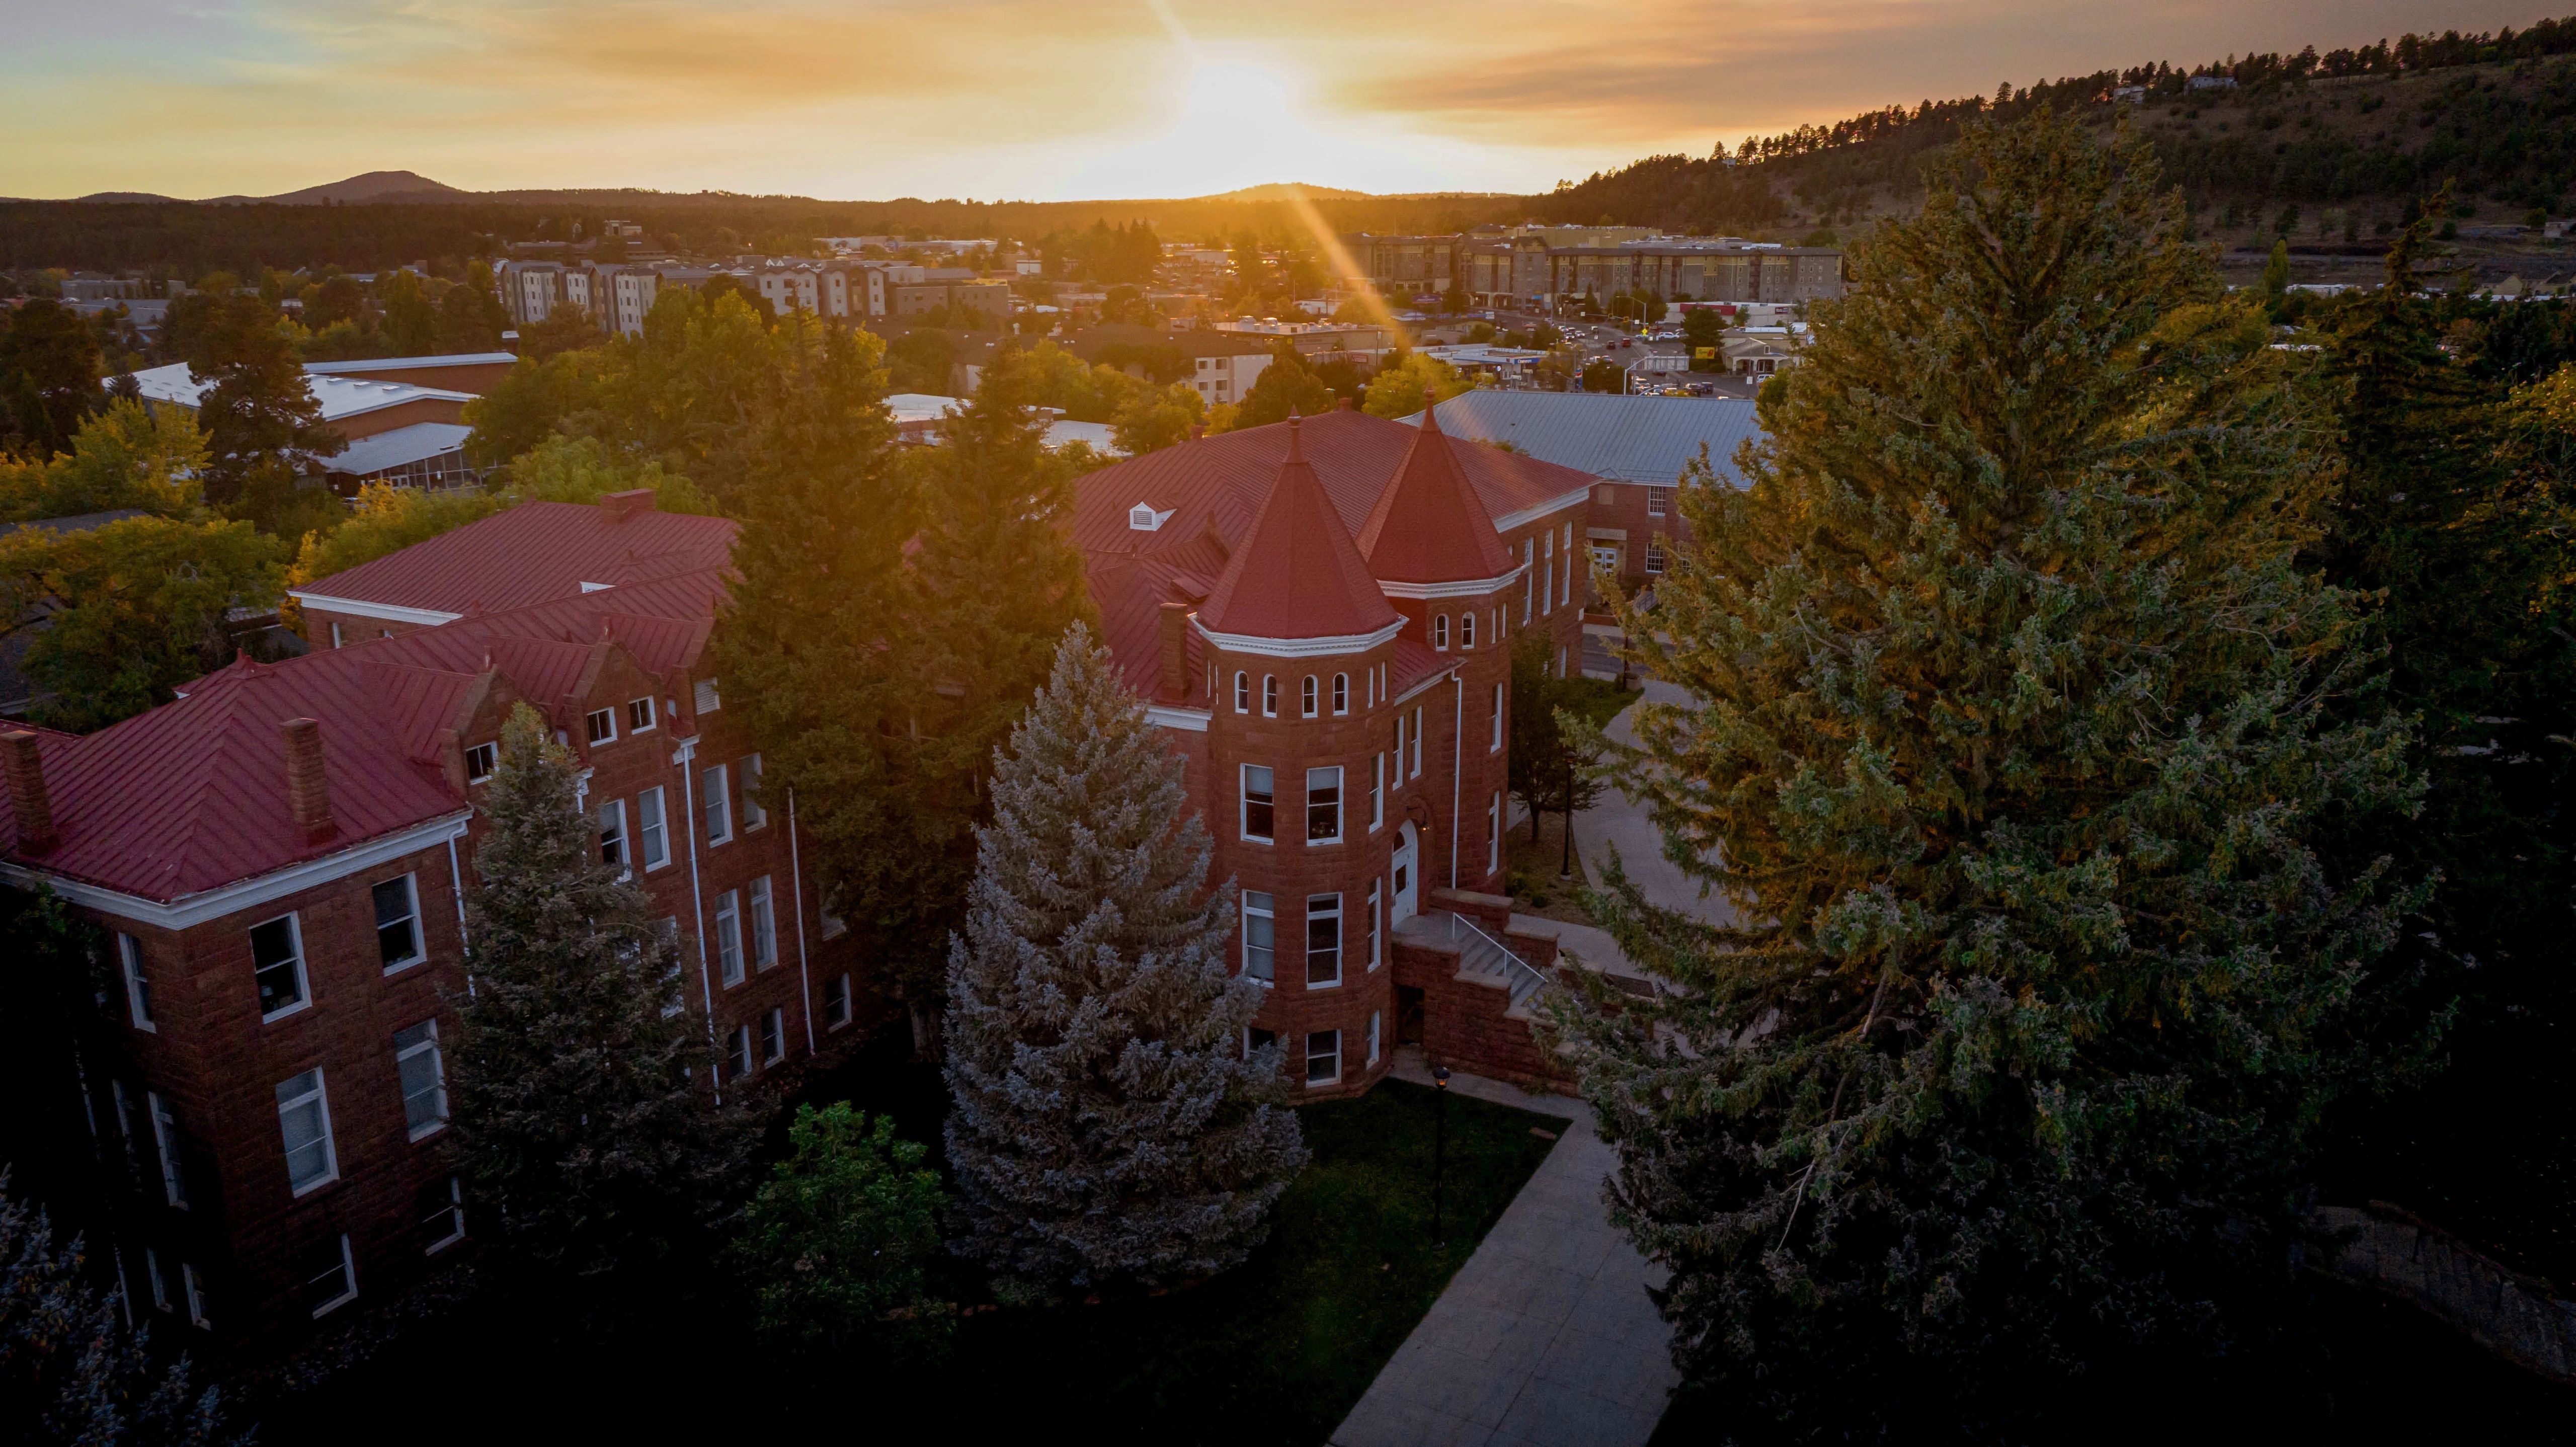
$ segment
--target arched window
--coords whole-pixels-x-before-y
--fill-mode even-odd
[[[1433,616],[1431,634],[1433,648],[1444,651],[1449,647],[1449,618],[1445,613]]]
[[[1347,674],[1337,673],[1334,678],[1332,689],[1332,703],[1334,715],[1346,715],[1349,708],[1349,691]]]
[[[1311,718],[1318,715],[1318,681],[1316,676],[1308,675],[1303,680],[1301,686],[1301,709],[1303,716]]]
[[[1239,671],[1234,676],[1235,709],[1239,713],[1249,713],[1251,706],[1250,683],[1248,673]]]
[[[1471,649],[1476,646],[1476,615],[1472,610],[1460,614],[1461,648]]]
[[[1265,716],[1276,717],[1278,705],[1278,684],[1275,676],[1265,675],[1262,682],[1262,711]]]

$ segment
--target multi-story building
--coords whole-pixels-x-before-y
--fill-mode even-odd
[[[110,935],[121,1047],[87,1069],[93,1114],[135,1193],[107,1244],[140,1312],[158,1308],[224,1346],[272,1341],[363,1296],[391,1292],[475,1233],[476,1211],[442,1151],[453,999],[464,993],[465,904],[501,722],[522,700],[538,708],[578,759],[602,857],[639,877],[679,946],[687,1005],[704,1013],[723,1082],[793,1074],[868,1013],[853,954],[799,863],[794,800],[763,789],[759,753],[735,724],[706,656],[736,525],[660,513],[641,491],[586,506],[534,502],[298,590],[316,649],[271,666],[244,660],[188,686],[177,701],[85,737],[22,729],[0,737],[11,808],[0,824],[0,879],[48,886]]]
[[[1652,237],[1641,228],[1524,228],[1507,233],[1445,236],[1354,236],[1342,238],[1357,274],[1352,278],[1391,292],[1414,293],[1463,289],[1477,307],[1554,306],[1587,294],[1606,298],[1618,292],[1644,289],[1673,300],[1791,303],[1842,295],[1841,252],[1831,248],[1790,247],[1731,239]]]
[[[1307,1097],[1359,1091],[1383,1076],[1398,1042],[1419,1040],[1434,1059],[1531,1080],[1553,1073],[1527,1030],[1526,999],[1554,958],[1552,941],[1514,934],[1500,886],[1506,820],[1510,649],[1522,633],[1541,632],[1559,670],[1578,658],[1588,578],[1577,559],[1596,480],[1581,472],[1348,410],[1194,441],[1089,474],[1079,485],[1075,524],[1109,648],[1182,759],[1191,801],[1217,839],[1212,874],[1242,886],[1235,966],[1269,987],[1254,1038],[1278,1038]]]

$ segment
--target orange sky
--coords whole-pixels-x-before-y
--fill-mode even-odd
[[[408,169],[465,188],[616,185],[873,197],[1073,198],[1204,194],[1284,178],[1368,190],[1536,190],[1653,152],[1688,151],[1859,110],[2154,59],[2191,62],[2244,51],[2355,44],[2407,31],[2516,25],[2575,6],[2496,0],[1783,0],[1305,0],[1296,6],[1189,0],[586,0],[194,0],[9,1],[12,44],[0,63],[0,195],[63,196],[122,189],[188,196],[273,193],[375,169]]]

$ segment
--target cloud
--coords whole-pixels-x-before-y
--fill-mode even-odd
[[[1195,194],[1258,178],[1243,167],[1292,167],[1312,182],[1377,189],[1545,189],[1556,177],[1892,104],[2156,59],[2190,62],[2255,50],[2348,44],[2412,30],[2522,25],[2560,6],[2518,0],[2130,0],[2118,6],[2047,0],[1571,0],[1311,0],[1293,7],[1228,0],[273,0],[91,0],[26,9],[0,67],[0,193],[43,196],[135,188],[193,195],[284,190],[364,170],[403,166],[467,188],[613,184],[792,192],[829,196]],[[1191,89],[1194,64],[1255,66],[1294,90],[1294,108],[1209,108]]]

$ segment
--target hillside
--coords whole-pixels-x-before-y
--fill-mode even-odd
[[[2519,269],[2534,276],[2576,266],[2576,253],[2474,233],[2488,226],[2521,224],[2534,209],[2565,217],[2576,202],[2576,21],[2554,21],[2493,36],[2419,38],[2330,55],[2262,55],[2185,70],[2158,63],[1872,114],[1779,136],[1751,138],[1733,155],[1652,157],[1554,193],[1538,204],[1551,221],[1653,223],[1677,229],[1798,239],[1822,229],[1847,240],[1883,216],[1920,205],[1920,163],[1976,118],[2010,118],[2043,104],[2086,111],[2106,130],[2126,122],[2151,143],[2168,176],[2183,188],[2201,234],[2259,253],[2284,231],[2312,267],[2367,259],[2417,198],[2453,181],[2465,250],[2488,271]],[[2234,89],[2191,89],[2193,76],[2234,80]],[[2113,89],[2143,86],[2144,99],[2114,101]]]

